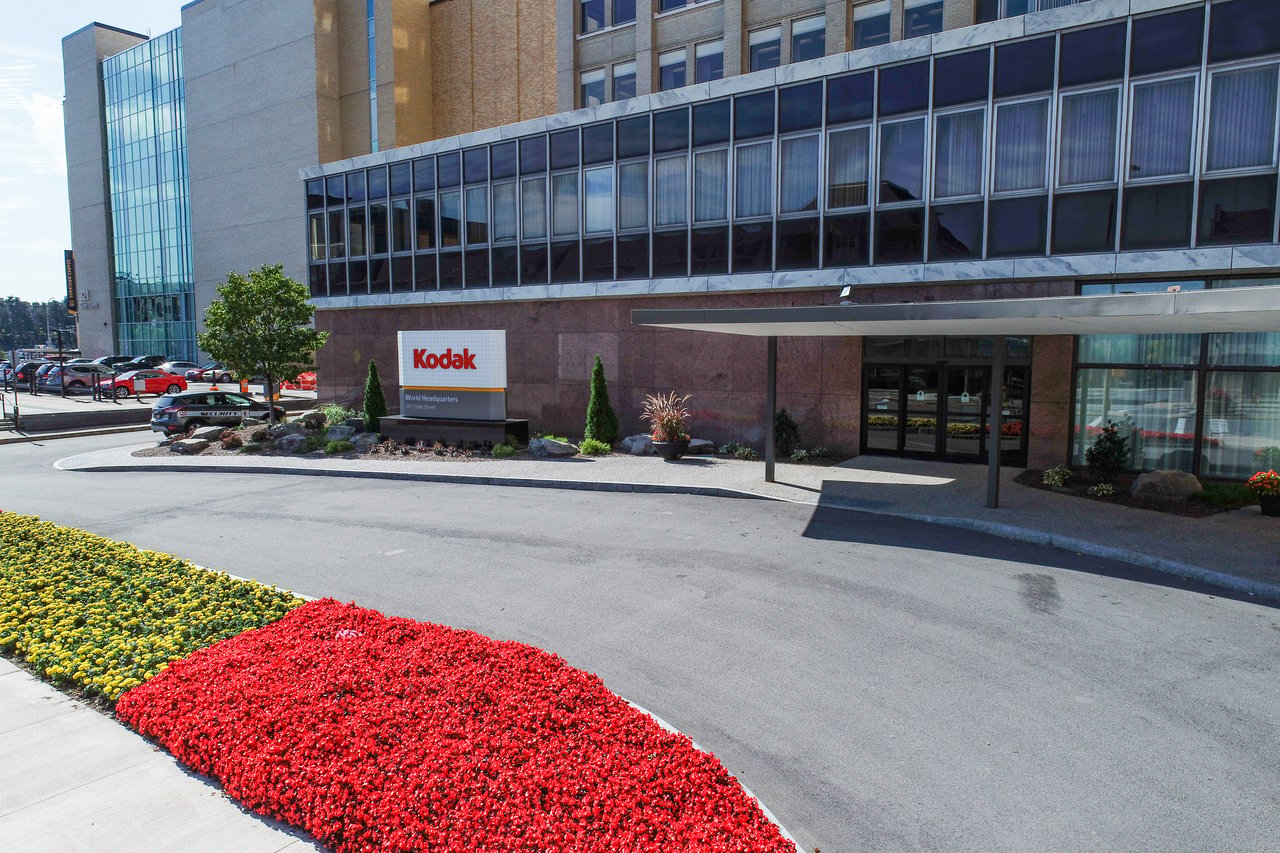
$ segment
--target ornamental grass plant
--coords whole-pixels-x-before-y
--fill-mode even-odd
[[[127,690],[147,680],[170,663],[218,641],[277,620],[303,602],[289,593],[201,568],[180,559],[18,514],[0,511],[0,652],[24,659],[27,666],[61,686],[77,688],[87,696],[114,700]]]
[[[693,395],[687,393],[682,397],[673,391],[666,394],[647,395],[642,405],[642,417],[649,423],[651,440],[670,442],[688,440],[687,426],[691,415],[686,405]]]

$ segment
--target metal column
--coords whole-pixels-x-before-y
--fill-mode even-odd
[[[765,444],[765,482],[775,482],[775,430],[777,359],[777,336],[768,336],[767,341],[767,376],[766,399]]]
[[[991,376],[989,395],[990,411],[988,421],[988,474],[987,507],[995,509],[999,507],[1000,464],[1002,413],[1006,347],[1006,339],[1003,335],[993,337]]]

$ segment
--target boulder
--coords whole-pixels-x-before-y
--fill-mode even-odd
[[[558,458],[576,456],[580,448],[570,443],[557,441],[553,439],[540,438],[529,441],[529,450],[534,456]]]
[[[365,422],[363,417],[352,417],[344,420],[343,425],[352,428],[356,432],[364,431],[365,427]]]
[[[275,448],[287,453],[299,453],[304,452],[307,448],[307,436],[296,433],[281,436],[274,441]]]
[[[297,421],[302,424],[305,428],[313,430],[318,430],[324,427],[326,423],[326,419],[323,413],[315,411],[303,413]]]
[[[356,452],[365,453],[369,452],[380,443],[380,435],[372,433],[362,433],[352,438],[352,443]]]
[[[305,431],[304,427],[297,423],[287,423],[285,424],[279,424],[274,427],[270,428],[270,437],[277,440],[283,437],[303,435]]]
[[[223,426],[212,426],[198,429],[192,433],[191,438],[209,441],[215,441],[220,439],[223,433],[227,431],[227,428]]]
[[[269,428],[266,425],[260,424],[256,426],[252,426],[249,430],[248,441],[255,443],[262,443],[268,441],[271,437]]]
[[[713,442],[703,439],[691,439],[688,448],[685,452],[685,455],[708,455],[715,454],[717,450],[716,446]]]
[[[652,440],[650,436],[646,434],[639,434],[624,438],[620,444],[620,449],[624,452],[633,455],[654,455],[654,450]]]
[[[1159,470],[1141,474],[1133,483],[1130,490],[1132,497],[1171,501],[1182,501],[1203,489],[1198,479],[1189,472],[1174,470]]]
[[[328,428],[325,434],[326,441],[350,441],[357,431],[352,427],[345,425],[337,425]]]
[[[208,448],[211,443],[207,440],[193,438],[174,441],[170,446],[170,451],[173,452],[188,455],[192,455],[197,454]]]
[[[261,419],[250,417],[244,417],[241,421],[241,427],[253,427],[265,425],[268,423]]]

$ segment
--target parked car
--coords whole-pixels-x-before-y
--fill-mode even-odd
[[[38,371],[41,366],[53,363],[41,360],[34,360],[25,362],[19,365],[15,372],[15,382],[19,388],[24,388],[29,387],[32,374]]]
[[[231,373],[222,362],[212,362],[192,370],[188,370],[185,375],[188,382],[219,382],[230,383],[233,378]]]
[[[159,365],[155,368],[168,373],[184,376],[188,370],[199,367],[196,363],[188,361],[176,361],[170,360]]]
[[[8,386],[11,382],[13,377],[13,368],[9,361],[0,361],[0,385]]]
[[[87,364],[93,362],[90,358],[78,357],[67,360],[63,362],[66,365]]]
[[[112,379],[101,380],[99,386],[103,393],[109,395],[113,393],[118,398],[125,398],[131,395],[146,394],[174,394],[187,389],[187,383],[183,377],[152,369],[128,371]]]
[[[174,395],[167,394],[159,399],[152,410],[151,429],[166,435],[180,434],[201,426],[212,425],[238,426],[244,417],[260,418],[264,420],[268,419],[268,404],[234,392],[219,392],[197,391]],[[286,414],[281,407],[273,406],[276,420],[282,420]]]
[[[37,385],[39,388],[40,381],[52,370],[60,366],[55,362],[47,362],[40,365],[36,370],[36,375]]]
[[[133,357],[120,355],[103,356],[93,360],[93,363],[108,366],[114,366],[131,361]]]
[[[159,369],[167,360],[165,356],[152,355],[148,356],[136,357],[125,362],[112,365],[119,373],[148,369]]]
[[[89,392],[95,384],[116,374],[110,367],[87,363],[56,366],[45,374],[36,378],[39,390],[60,391],[64,382],[67,391],[71,393]]]

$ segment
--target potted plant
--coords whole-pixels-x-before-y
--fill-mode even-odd
[[[649,424],[651,437],[656,453],[666,461],[672,461],[680,458],[688,450],[689,440],[687,425],[690,414],[685,405],[692,396],[688,394],[681,397],[672,391],[664,395],[647,395],[642,407],[642,416]]]
[[[1280,475],[1273,469],[1256,472],[1246,483],[1257,497],[1263,516],[1280,517]]]

